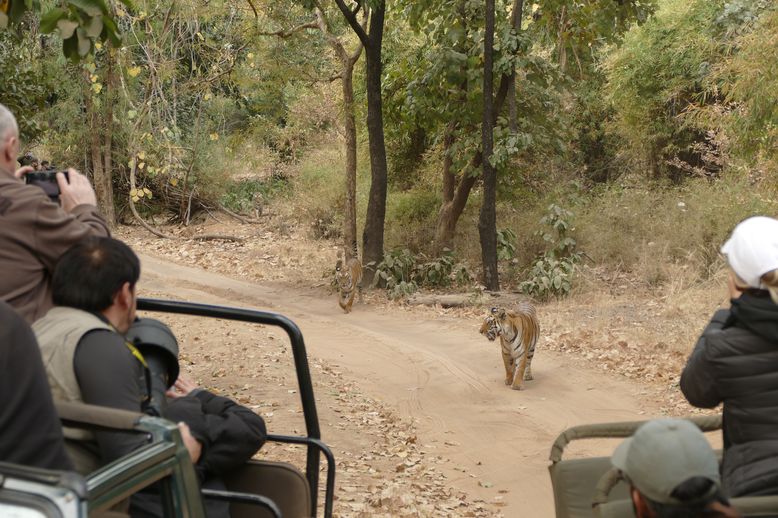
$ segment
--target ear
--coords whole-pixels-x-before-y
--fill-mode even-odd
[[[498,317],[500,321],[505,320],[507,316],[506,311],[504,308],[500,308],[498,311]]]
[[[637,518],[653,518],[654,516],[653,512],[650,509],[646,501],[636,488],[632,487],[630,489],[630,495],[634,505],[635,513]]]
[[[134,299],[134,286],[131,286],[129,282],[125,282],[117,292],[114,298],[114,304],[118,307],[122,309],[126,309],[130,307],[133,303]]]
[[[16,146],[14,145],[18,139],[14,136],[10,136],[6,138],[2,144],[3,146],[2,152],[4,161],[16,163],[17,158],[14,151]]]
[[[499,311],[499,308],[495,307],[493,307],[490,309],[490,313],[493,315],[497,315]]]

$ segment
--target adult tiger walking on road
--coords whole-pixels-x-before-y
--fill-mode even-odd
[[[336,266],[336,281],[338,286],[339,296],[339,304],[345,313],[350,313],[356,292],[359,291],[359,301],[362,302],[361,282],[362,280],[362,266],[360,261],[356,254],[350,259],[346,260],[342,252],[340,252]]]
[[[523,301],[519,303],[515,311],[508,311],[503,308],[493,307],[485,318],[479,332],[492,342],[499,336],[501,345],[501,351],[506,373],[505,384],[516,390],[522,390],[524,381],[533,380],[531,365],[540,331],[535,308],[532,304]]]

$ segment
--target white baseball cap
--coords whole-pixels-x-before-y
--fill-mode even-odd
[[[760,279],[763,275],[778,268],[778,220],[768,217],[759,216],[746,219],[737,225],[730,237],[721,248],[721,253],[725,255],[729,265],[735,273],[739,277],[751,287],[765,289]]]

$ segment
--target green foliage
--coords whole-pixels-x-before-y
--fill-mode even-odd
[[[498,260],[509,260],[514,257],[516,250],[516,235],[511,229],[497,229],[497,254]]]
[[[418,290],[418,286],[413,278],[413,272],[416,260],[413,254],[408,249],[400,249],[386,253],[383,260],[376,266],[376,272],[372,288],[382,283],[391,299],[398,299],[413,294]]]
[[[421,287],[434,288],[447,288],[455,284],[459,286],[469,284],[472,280],[472,276],[464,265],[457,264],[453,255],[449,250],[443,256],[428,261],[423,254],[415,255],[407,249],[396,249],[385,254],[383,261],[377,265],[373,287],[382,284],[392,299],[402,298],[414,293]]]
[[[630,31],[623,45],[614,51],[605,65],[608,83],[606,92],[615,109],[613,130],[625,140],[626,153],[646,164],[654,177],[668,177],[677,180],[690,174],[716,176],[723,163],[717,158],[731,141],[736,145],[728,150],[746,154],[758,149],[770,149],[771,128],[775,121],[774,106],[775,82],[769,72],[778,62],[775,51],[775,22],[770,22],[775,3],[762,0],[666,0],[655,17],[641,27]]]
[[[555,204],[548,206],[547,213],[540,221],[543,228],[536,233],[549,245],[544,254],[535,261],[528,275],[528,279],[519,284],[519,288],[522,292],[542,300],[555,296],[560,297],[570,294],[576,264],[580,262],[581,254],[575,250],[577,242],[567,234],[575,229],[572,226],[573,213]]]
[[[726,17],[727,27],[747,27],[755,24],[753,31],[745,31],[734,40],[733,47],[739,51],[728,56],[713,72],[711,82],[720,87],[732,109],[722,111],[710,110],[706,113],[714,123],[720,123],[733,141],[733,152],[753,163],[753,158],[760,156],[768,160],[778,160],[778,110],[776,106],[776,93],[778,89],[778,75],[773,72],[778,69],[778,11],[774,2],[747,1],[728,4],[720,19]],[[769,2],[770,10],[765,7]]]
[[[44,67],[42,61],[36,58],[34,39],[28,36],[18,38],[6,31],[0,33],[0,103],[4,104],[16,117],[22,142],[25,146],[37,140],[43,130],[38,117],[44,106],[55,79]]]
[[[237,181],[228,186],[227,191],[221,198],[221,203],[226,207],[238,213],[246,213],[257,210],[261,211],[264,204],[271,200],[277,196],[282,195],[288,192],[289,186],[288,182],[282,178],[272,177],[265,179],[246,179]]]
[[[115,46],[121,46],[121,35],[113,15],[105,0],[66,0],[42,13],[42,7],[39,0],[7,0],[8,8],[0,11],[0,29],[6,29],[10,26],[18,30],[23,30],[26,14],[30,12],[37,14],[41,13],[40,22],[40,31],[46,35],[57,31],[62,39],[62,53],[74,62],[79,61],[95,50],[95,43],[109,41]],[[120,0],[126,7],[132,7],[130,0]]]

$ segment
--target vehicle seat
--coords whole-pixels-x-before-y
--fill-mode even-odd
[[[257,494],[268,498],[274,501],[280,510],[284,518],[302,518],[309,515],[311,507],[310,487],[307,480],[299,470],[289,463],[252,460],[224,478],[225,485],[229,491]],[[230,510],[231,518],[261,518],[272,517],[266,509],[239,503],[231,503]]]

